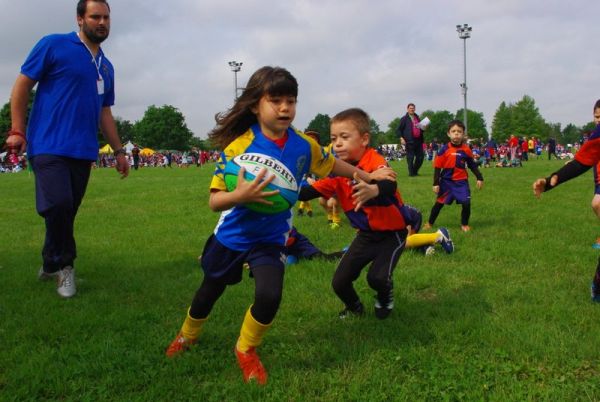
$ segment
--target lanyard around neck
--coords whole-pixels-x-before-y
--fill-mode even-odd
[[[102,77],[100,73],[100,67],[102,63],[102,56],[101,52],[98,61],[97,61],[93,54],[93,53],[86,43],[82,40],[80,35],[78,31],[77,35],[81,42],[89,52],[98,74],[98,80],[102,82]]]

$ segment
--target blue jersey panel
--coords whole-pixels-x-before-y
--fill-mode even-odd
[[[230,249],[241,251],[247,250],[258,244],[272,244],[285,245],[292,223],[292,218],[290,209],[277,214],[263,214],[249,210],[241,204],[229,210],[222,213],[214,233],[219,241]],[[283,149],[279,148],[275,143],[264,136],[258,125],[253,125],[251,129],[253,136],[251,141],[238,149],[235,139],[227,148],[235,148],[235,155],[252,152],[259,153],[274,157],[284,164],[293,174],[298,184],[301,182],[303,176],[308,172],[311,165],[311,147],[307,140],[300,136],[292,129],[288,129],[288,139]]]

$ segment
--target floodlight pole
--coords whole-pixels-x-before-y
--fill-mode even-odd
[[[242,62],[230,61],[228,63],[230,67],[232,72],[234,72],[234,100],[236,100],[238,96],[238,88],[239,90],[237,83],[237,73],[241,70]]]
[[[460,39],[463,39],[463,56],[464,76],[463,83],[460,84],[464,100],[464,104],[463,117],[465,128],[465,134],[468,134],[467,108],[467,75],[466,52],[466,40],[470,37],[472,29],[468,24],[456,25],[457,30]]]

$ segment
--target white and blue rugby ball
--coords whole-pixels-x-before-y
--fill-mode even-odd
[[[282,212],[292,207],[298,199],[298,185],[296,179],[291,171],[280,161],[274,157],[259,153],[245,153],[236,156],[227,163],[224,170],[224,178],[226,185],[228,191],[233,191],[237,186],[238,174],[241,167],[245,168],[244,178],[248,181],[253,181],[262,169],[267,169],[266,177],[274,176],[275,177],[271,183],[265,187],[264,191],[280,190],[278,194],[264,198],[274,204],[270,205],[257,203],[248,203],[243,205],[248,208],[257,212],[269,214],[274,214]]]

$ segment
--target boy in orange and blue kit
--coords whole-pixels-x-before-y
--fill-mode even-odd
[[[339,313],[341,319],[351,315],[364,315],[364,307],[352,284],[368,264],[370,265],[367,276],[368,285],[376,291],[375,314],[377,318],[383,319],[388,317],[393,308],[393,272],[406,244],[407,229],[402,210],[403,202],[394,181],[384,180],[361,182],[343,177],[329,177],[316,181],[313,185],[302,188],[298,200],[307,200],[323,196],[328,198],[336,195],[341,206],[353,227],[357,229],[357,234],[339,263],[333,278],[332,285],[337,296],[343,301],[345,308]],[[352,108],[339,113],[331,119],[331,142],[338,158],[355,166],[360,170],[371,173],[387,165],[386,159],[369,146],[369,116],[362,109]],[[369,201],[361,205],[354,200],[365,195],[372,195]]]
[[[593,169],[594,183],[594,196],[591,205],[596,215],[596,216],[600,218],[600,162],[597,162]],[[600,125],[600,100],[595,102],[593,114],[594,122],[596,126]],[[598,237],[596,243],[592,246],[597,249],[600,249],[600,237]]]
[[[450,142],[441,147],[434,161],[434,175],[433,190],[438,196],[429,216],[425,229],[431,228],[444,205],[454,202],[462,204],[461,219],[461,228],[464,233],[470,230],[469,221],[471,210],[471,195],[468,180],[467,167],[473,172],[477,179],[477,189],[483,188],[483,177],[474,160],[472,151],[465,142],[465,125],[459,120],[452,120],[448,126],[448,135]]]
[[[597,125],[589,138],[582,146],[576,154],[574,160],[564,165],[557,171],[544,178],[539,178],[533,184],[533,191],[535,196],[539,198],[543,192],[549,191],[562,183],[581,175],[591,168],[600,165],[600,99],[594,104],[594,121]],[[599,258],[594,276],[591,285],[591,300],[595,303],[600,303],[600,258]],[[598,214],[593,202],[592,206],[597,214]]]

